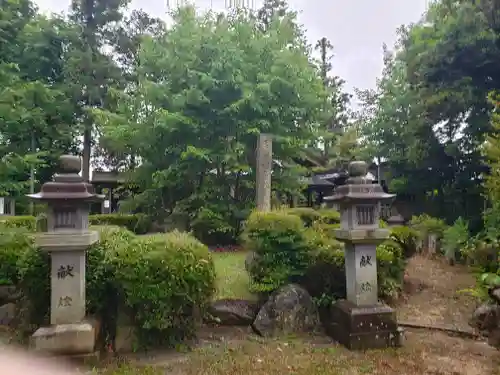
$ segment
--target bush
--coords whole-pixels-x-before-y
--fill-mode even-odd
[[[101,335],[101,346],[113,343],[120,313],[126,312],[137,330],[139,344],[148,345],[154,339],[156,343],[173,343],[187,335],[192,334],[195,324],[196,313],[202,314],[214,290],[215,271],[207,247],[186,233],[173,232],[169,234],[143,237],[137,237],[123,227],[100,227],[100,241],[90,247],[87,253],[86,291],[87,313],[99,318],[102,324]],[[28,326],[48,324],[50,301],[50,259],[47,253],[40,251],[32,246],[24,251],[18,262],[19,285],[30,304],[25,306],[22,329],[28,332]]]
[[[136,234],[145,234],[150,232],[152,225],[152,223],[150,219],[147,215],[143,214],[100,214],[96,215],[89,215],[89,221],[90,225],[103,226],[117,226],[126,228],[130,231]]]
[[[19,280],[18,263],[23,254],[34,248],[33,240],[26,228],[8,227],[0,224],[0,232],[2,233],[0,237],[0,285],[9,285],[14,286],[18,284]]]
[[[468,223],[460,217],[459,217],[452,226],[446,229],[443,234],[442,243],[444,253],[447,258],[448,259],[453,262],[460,257],[460,253],[463,247],[468,243],[469,237]]]
[[[89,221],[90,225],[101,226],[117,226],[126,228],[130,231],[137,234],[144,234],[148,233],[152,225],[150,218],[146,215],[142,214],[100,214],[98,215],[89,215]],[[44,227],[46,230],[46,218],[45,214],[41,214],[37,217],[31,216],[10,216],[0,220],[1,224],[8,228],[25,228],[31,231],[44,231]]]
[[[207,247],[189,234],[175,231],[170,233],[145,237],[136,239],[128,249],[119,251],[118,256],[120,260],[116,270],[117,284],[121,286],[125,304],[133,314],[133,320],[138,328],[139,339],[146,344],[152,343],[159,344],[173,344],[179,340],[194,333],[200,318],[206,311],[215,290],[215,269]]]
[[[304,207],[299,207],[295,208],[292,208],[284,209],[283,212],[290,215],[298,216],[301,220],[305,227],[310,227],[314,224],[313,223],[319,220],[321,216],[319,212],[316,210],[312,208]]]
[[[246,249],[253,252],[257,255],[255,263],[250,272],[252,292],[269,293],[286,284],[298,281],[304,274],[309,264],[309,247],[304,226],[300,218],[295,215],[288,214],[284,211],[260,212],[255,210],[247,220],[243,234],[244,245]]]
[[[400,245],[402,249],[404,259],[408,259],[412,257],[417,251],[417,243],[419,236],[418,232],[414,229],[409,227],[403,226],[396,226],[391,229],[390,239]]]
[[[24,228],[30,231],[36,231],[36,225],[37,219],[33,216],[8,216],[4,218],[0,218],[0,223],[3,227],[8,228]]]
[[[343,244],[335,240],[328,229],[323,228],[315,222],[312,227],[306,228],[297,215],[287,214],[284,210],[272,212],[254,212],[250,217],[246,225],[244,233],[245,246],[248,250],[255,251],[257,255],[256,261],[250,272],[254,290],[258,292],[270,292],[285,284],[292,282],[297,282],[303,285],[321,306],[329,305],[336,299],[345,297],[346,280]],[[406,263],[402,246],[394,240],[388,240],[377,247],[379,294],[382,298],[392,298],[401,290]],[[399,241],[410,249],[412,245],[412,231],[403,228],[396,231],[395,237],[399,233]]]
[[[316,210],[312,208],[302,207],[297,208],[292,208],[283,210],[285,213],[298,216],[306,227],[310,227],[314,224],[336,225],[340,223],[340,213],[332,209],[320,209]]]
[[[426,214],[424,214],[417,216],[413,216],[410,222],[410,226],[418,232],[420,233],[422,239],[427,237],[430,234],[435,234],[438,240],[442,238],[444,234],[444,232],[448,227],[444,221],[430,216]]]
[[[191,229],[195,237],[205,244],[210,245],[223,245],[234,244],[236,241],[237,228],[230,224],[228,219],[221,213],[207,208],[202,208],[197,214],[191,225]]]

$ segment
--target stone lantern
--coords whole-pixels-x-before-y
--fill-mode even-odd
[[[65,155],[60,158],[61,173],[54,176],[54,181],[43,184],[40,193],[28,195],[28,197],[47,203],[47,232],[38,235],[35,240],[41,251],[49,252],[51,257],[51,296],[50,327],[40,327],[33,335],[34,349],[57,354],[77,355],[94,353],[96,330],[93,323],[85,320],[86,311],[85,284],[86,251],[89,246],[98,241],[98,233],[94,231],[89,231],[89,217],[90,203],[103,198],[94,193],[93,186],[83,181],[79,174],[81,167],[81,160],[78,156]]]
[[[377,276],[376,246],[389,237],[389,230],[378,227],[382,201],[394,199],[394,195],[385,193],[380,185],[366,179],[367,167],[366,162],[356,161],[349,164],[349,178],[346,184],[338,187],[333,196],[324,199],[336,203],[340,209],[341,219],[341,228],[336,231],[336,239],[345,243],[346,300],[337,301],[332,308],[331,322],[326,329],[334,339],[350,349],[359,349],[380,348],[398,346],[401,340],[401,333],[398,329],[394,310],[378,301]]]

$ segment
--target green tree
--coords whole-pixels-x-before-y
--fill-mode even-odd
[[[119,84],[122,77],[120,70],[111,56],[103,52],[106,47],[112,47],[116,39],[117,28],[123,17],[123,11],[129,0],[72,0],[70,19],[74,30],[73,38],[69,46],[67,56],[67,63],[65,73],[73,101],[78,104],[79,109],[76,114],[82,128],[83,142],[83,156],[82,175],[85,180],[89,181],[91,151],[99,130],[94,128],[94,120],[91,115],[94,108],[105,108],[111,105],[107,94],[109,87]]]
[[[60,153],[69,151],[74,143],[71,105],[64,93],[64,84],[61,72],[64,61],[63,52],[66,41],[64,35],[67,26],[64,21],[56,17],[50,19],[37,15],[32,3],[28,1],[10,1],[5,3],[0,12],[0,33],[2,40],[0,50],[0,194],[7,195],[21,196],[26,193],[29,180],[46,181],[53,173],[54,163]]]
[[[340,77],[332,75],[332,65],[331,63],[333,47],[331,43],[327,38],[324,37],[317,41],[315,48],[320,56],[318,63],[318,72],[327,96],[325,96],[321,111],[320,127],[318,135],[320,142],[315,139],[304,152],[305,158],[317,166],[316,171],[322,171],[334,168],[345,168],[347,163],[355,157],[357,148],[357,132],[355,127],[351,126],[350,119],[349,107],[351,95],[343,91],[343,86],[345,83]]]
[[[488,93],[500,85],[496,62],[499,56],[497,29],[492,15],[497,14],[498,5],[493,2],[473,2],[457,0],[441,0],[433,3],[420,22],[399,29],[399,40],[392,53],[387,56],[386,67],[374,96],[364,94],[366,101],[362,117],[369,113],[369,121],[364,122],[364,140],[373,156],[387,162],[390,167],[394,187],[400,193],[406,193],[418,202],[415,206],[426,207],[433,210],[432,214],[446,217],[450,223],[460,216],[466,218],[474,231],[480,229],[483,204],[481,176],[488,172],[480,148],[491,127],[489,120],[490,105],[487,99]]]
[[[296,167],[292,158],[317,135],[319,113],[326,94],[305,45],[296,39],[301,37],[294,18],[274,19],[264,34],[258,26],[258,21],[244,14],[233,14],[228,16],[196,15],[192,8],[184,8],[174,15],[175,24],[162,35],[154,35],[143,41],[137,67],[138,81],[136,89],[114,93],[119,97],[119,110],[113,113],[108,111],[96,111],[111,143],[118,150],[131,150],[142,162],[134,173],[134,180],[141,186],[143,193],[134,197],[137,204],[150,206],[152,212],[164,216],[177,212],[188,213],[193,222],[208,215],[232,223],[230,228],[237,228],[237,223],[254,204],[255,156],[256,135],[261,132],[274,134],[274,158],[279,161],[273,172],[273,188],[285,191],[296,191],[300,186]]]

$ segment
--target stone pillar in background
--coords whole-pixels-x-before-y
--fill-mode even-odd
[[[256,206],[259,211],[271,211],[271,183],[272,161],[272,136],[268,134],[259,134],[258,138],[256,154]]]
[[[387,223],[389,227],[392,227],[401,226],[405,224],[405,220],[401,215],[398,210],[396,206],[392,205],[390,212],[390,216],[387,219]]]
[[[350,349],[359,349],[382,348],[400,345],[402,332],[398,329],[394,310],[378,301],[376,246],[389,237],[389,230],[380,228],[379,221],[382,201],[392,199],[394,195],[384,193],[381,186],[365,179],[367,172],[367,164],[363,162],[352,162],[349,166],[349,178],[346,184],[337,188],[334,196],[324,199],[335,202],[339,205],[341,217],[341,228],[336,231],[336,238],[345,244],[346,300],[338,301],[332,308],[332,320],[327,329],[328,333],[336,340]]]
[[[88,215],[91,202],[102,198],[94,193],[93,186],[85,182],[78,174],[81,168],[81,161],[79,157],[67,155],[61,157],[61,173],[54,176],[54,181],[43,185],[40,192],[28,197],[47,203],[47,232],[41,234],[36,237],[36,242],[41,250],[49,252],[51,256],[51,296],[50,327],[41,327],[32,335],[33,343],[36,350],[57,354],[71,355],[92,354],[95,348],[95,341],[97,333],[93,323],[85,320],[85,282],[86,252],[87,248],[98,240],[98,232],[89,231]]]

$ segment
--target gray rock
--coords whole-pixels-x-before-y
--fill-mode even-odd
[[[268,300],[259,311],[251,327],[259,334],[266,337],[309,332],[317,331],[320,327],[320,322],[317,308],[308,292],[300,286],[295,284],[291,284],[281,288],[272,294]]]
[[[245,260],[245,268],[247,272],[251,272],[250,271],[254,266],[256,262],[258,259],[258,255],[254,252],[249,252],[246,257]]]
[[[9,326],[12,322],[16,316],[16,305],[13,303],[10,303],[0,306],[0,326]]]
[[[15,286],[9,286],[4,285],[0,286],[0,305],[11,303],[15,302],[20,299],[21,295],[21,293],[17,291],[17,290]]]
[[[499,327],[490,332],[490,333],[488,336],[488,344],[496,348],[499,348],[500,350],[500,327]]]
[[[497,287],[492,290],[491,289],[490,293],[489,293],[492,298],[499,304],[500,304],[500,287]]]
[[[217,323],[222,325],[247,326],[251,325],[255,318],[259,309],[259,307],[257,303],[250,301],[238,299],[221,299],[223,300],[218,300],[212,303],[210,307],[209,312],[215,319]]]
[[[500,306],[493,304],[481,304],[474,312],[470,324],[471,326],[480,330],[489,332],[495,329],[500,326]]]

